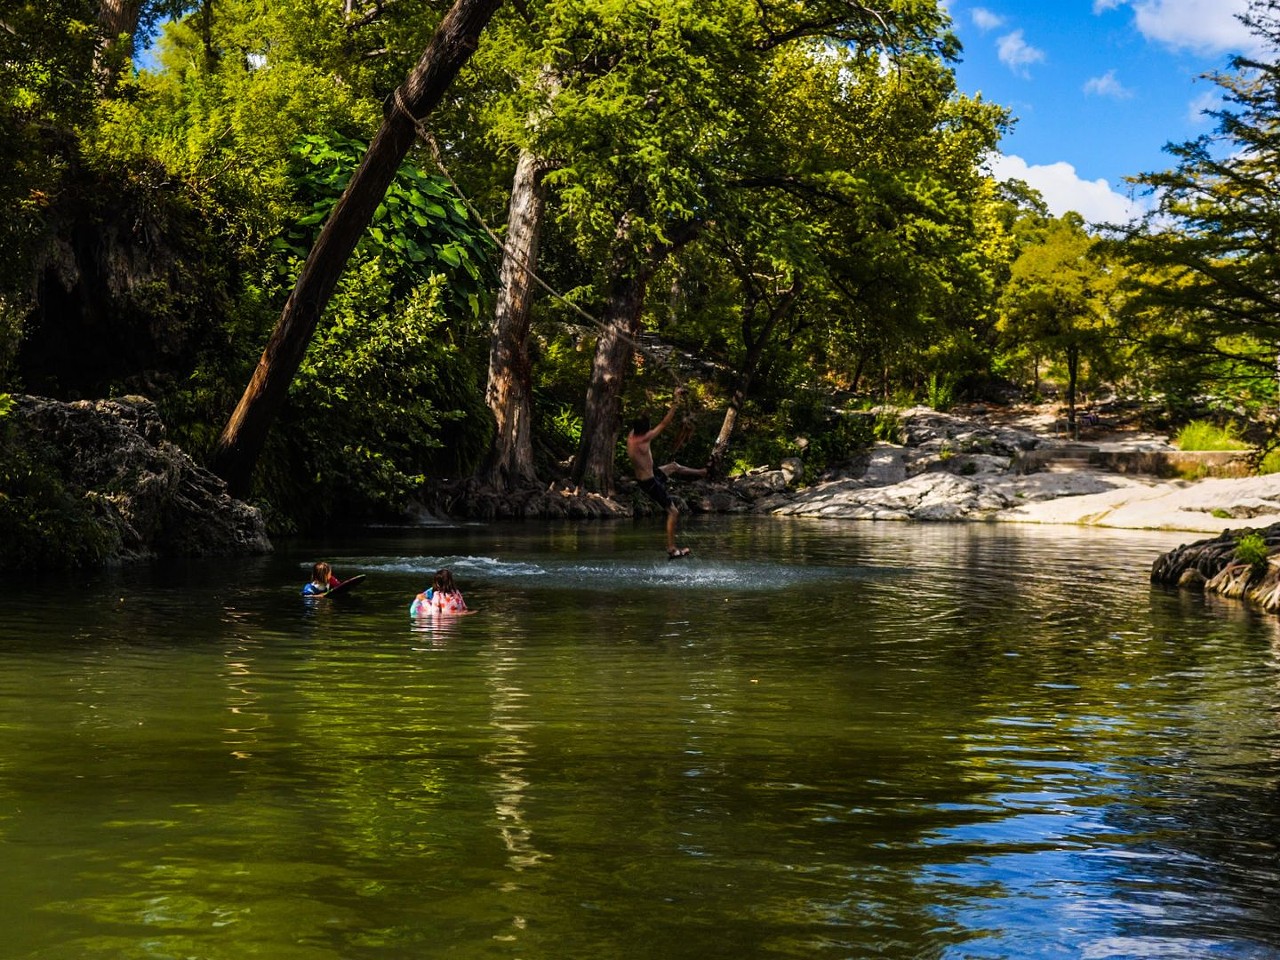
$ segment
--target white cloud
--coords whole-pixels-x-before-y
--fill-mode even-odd
[[[992,154],[988,161],[993,176],[1000,180],[1022,180],[1039,191],[1052,214],[1059,217],[1070,211],[1075,211],[1090,223],[1125,223],[1144,212],[1144,206],[1138,201],[1113,189],[1104,178],[1091,181],[1081,179],[1072,165],[1062,161],[1045,165],[1029,165],[1022,157]]]
[[[1229,52],[1259,53],[1261,48],[1259,41],[1236,17],[1248,10],[1249,0],[1095,0],[1094,10],[1109,9],[1125,4],[1133,9],[1135,26],[1145,38],[1177,50],[1187,50],[1203,55],[1216,55]]]
[[[1116,99],[1130,99],[1133,95],[1133,91],[1123,86],[1116,78],[1116,71],[1113,69],[1101,76],[1091,78],[1084,84],[1083,89],[1086,94],[1108,97]]]
[[[1093,11],[1095,15],[1122,6],[1127,0],[1095,0],[1093,7]]]
[[[985,32],[1003,26],[1006,21],[1005,18],[983,7],[975,7],[970,14],[972,21],[979,29]]]
[[[1023,76],[1030,76],[1027,67],[1032,64],[1042,62],[1045,58],[1045,52],[1025,42],[1023,31],[1019,29],[1000,37],[997,42],[998,59],[1016,73]]]
[[[1195,126],[1205,126],[1212,122],[1211,118],[1204,116],[1204,111],[1216,109],[1222,106],[1221,98],[1218,92],[1213,89],[1202,93],[1189,102],[1187,110],[1187,119]]]

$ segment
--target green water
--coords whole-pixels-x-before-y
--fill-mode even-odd
[[[1191,536],[1040,528],[719,520],[690,525],[691,560],[666,562],[655,523],[481,526],[381,532],[323,544],[287,544],[265,561],[167,564],[5,587],[0,622],[0,958],[64,960],[91,958],[437,958],[1280,957],[1280,638],[1276,618],[1147,585],[1153,557]],[[410,621],[408,601],[447,562],[477,614],[445,623]],[[349,597],[307,602],[296,594],[312,559],[368,579]]]

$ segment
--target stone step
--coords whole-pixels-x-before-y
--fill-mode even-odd
[[[1097,446],[1084,443],[1062,443],[1060,444],[1046,445],[1020,455],[1018,461],[1020,472],[1073,472],[1092,468],[1091,460],[1097,453]]]
[[[1043,448],[1052,459],[1065,458],[1077,458],[1082,457],[1086,459],[1098,449],[1096,445],[1084,443],[1072,442],[1058,444],[1051,447]]]
[[[1042,470],[1046,472],[1061,473],[1073,472],[1090,469],[1091,465],[1088,457],[1058,457],[1044,463]]]

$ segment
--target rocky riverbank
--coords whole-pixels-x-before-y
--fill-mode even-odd
[[[1179,453],[1162,437],[1093,423],[1082,438],[1067,438],[1052,413],[1046,411],[972,408],[961,415],[916,408],[900,413],[901,443],[878,443],[851,462],[810,478],[799,458],[722,481],[672,484],[684,510],[693,513],[752,513],[845,520],[1006,522],[1081,525],[1219,533],[1228,527],[1280,525],[1280,476],[1231,476],[1245,471],[1238,455],[1206,455],[1195,463],[1203,473],[1228,474],[1192,480],[1162,476],[1197,455]],[[65,504],[73,504],[87,518],[81,524],[103,558],[239,555],[271,550],[259,511],[228,497],[221,482],[168,442],[154,404],[141,397],[67,403],[19,396],[4,419],[13,451],[39,451],[40,465],[56,475]],[[465,518],[605,519],[657,514],[657,508],[627,479],[612,498],[578,491],[560,482],[503,495],[468,481],[435,489],[427,506],[434,514]],[[60,527],[45,536],[68,536]]]
[[[694,513],[751,513],[847,520],[914,521],[986,521],[1217,532],[1244,519],[1257,526],[1280,521],[1280,475],[1248,476],[1243,454],[1191,454],[1178,451],[1161,436],[1103,422],[1090,423],[1083,438],[1065,437],[1065,425],[1049,411],[975,408],[960,416],[918,407],[901,413],[901,443],[879,443],[852,462],[809,479],[800,458],[717,483],[682,481],[671,485],[685,510]],[[628,480],[622,480],[615,498],[580,493],[562,484],[505,496],[464,484],[449,489],[437,500],[437,509],[451,515],[482,519],[529,517],[571,518],[618,517],[652,514],[657,510]],[[1199,479],[1183,479],[1177,472],[1205,474]]]
[[[10,463],[22,462],[21,476],[11,477],[11,488],[0,492],[8,538],[4,562],[10,569],[157,557],[194,556],[239,556],[271,550],[260,511],[227,495],[223,482],[165,439],[165,428],[153,403],[142,397],[68,403],[34,397],[16,397],[4,420],[3,440]]]
[[[1024,416],[980,413],[964,417],[919,408],[902,413],[903,444],[877,444],[863,467],[796,489],[788,489],[758,503],[757,508],[773,514],[848,519],[941,521],[970,520],[1217,532],[1237,520],[1280,521],[1280,475],[1248,476],[1244,454],[1183,454],[1159,436],[1131,430],[1115,431],[1096,423],[1088,440],[1065,437],[1060,422],[1042,413]],[[1205,474],[1199,479],[1183,479],[1176,471]]]

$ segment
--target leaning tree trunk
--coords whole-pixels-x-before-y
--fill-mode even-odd
[[[545,199],[539,159],[525,149],[519,156],[510,199],[507,231],[499,281],[499,290],[492,327],[486,401],[494,416],[496,431],[481,478],[486,484],[505,492],[537,481],[533,460],[532,431],[531,374],[528,345],[533,288],[531,271],[535,268]]]
[[[322,313],[353,250],[417,134],[414,117],[422,118],[436,106],[455,76],[473,52],[481,33],[502,0],[457,0],[442,20],[424,53],[399,90],[403,106],[393,105],[307,258],[293,290],[272,333],[250,381],[218,441],[211,462],[212,469],[226,481],[232,496],[243,497],[248,493],[253,472],[271,424],[283,404]]]

